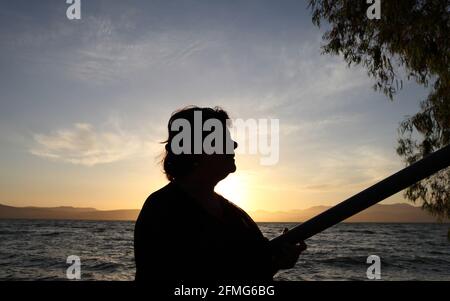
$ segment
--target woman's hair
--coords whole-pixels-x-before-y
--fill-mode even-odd
[[[191,124],[191,137],[194,137],[194,112],[202,112],[202,123],[203,123],[209,119],[217,119],[222,122],[224,129],[226,127],[229,116],[226,111],[219,107],[210,108],[206,107],[189,106],[174,112],[168,122],[168,138],[165,142],[165,152],[162,161],[164,171],[168,180],[172,181],[179,177],[189,174],[195,167],[202,154],[194,154],[193,149],[193,142],[191,145],[192,150],[190,154],[183,154],[185,153],[177,154],[173,153],[171,146],[172,140],[180,131],[172,131],[172,123],[177,119],[185,119]],[[202,133],[202,142],[205,137]],[[203,130],[203,124],[202,125],[201,124]]]

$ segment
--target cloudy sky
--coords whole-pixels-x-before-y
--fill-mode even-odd
[[[241,155],[237,157],[238,171],[218,186],[219,191],[246,210],[285,210],[335,204],[404,166],[395,152],[398,123],[407,115],[415,113],[427,91],[408,81],[393,103],[372,89],[373,82],[359,66],[349,69],[340,57],[320,55],[321,37],[325,29],[314,27],[306,3],[299,1],[121,1],[81,0],[81,20],[68,20],[66,16],[67,5],[64,0],[42,1],[0,0],[0,203],[18,206],[82,206],[103,209],[140,208],[147,195],[167,183],[159,165],[167,120],[174,110],[192,104],[203,106],[221,105],[234,118],[278,118],[280,122],[280,161],[274,166],[261,166],[257,155]],[[384,202],[401,202],[404,198],[399,194]]]

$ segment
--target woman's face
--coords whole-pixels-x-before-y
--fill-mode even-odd
[[[226,129],[226,133],[224,139],[224,146],[229,145],[233,145],[228,154],[225,149],[223,154],[203,155],[202,163],[201,164],[203,169],[205,170],[209,177],[218,181],[224,179],[227,175],[236,171],[235,158],[234,160],[235,154],[234,149],[238,148],[237,147],[237,143],[232,140],[230,133],[228,129]]]

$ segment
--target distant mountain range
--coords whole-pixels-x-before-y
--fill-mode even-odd
[[[0,219],[58,219],[81,220],[124,220],[135,221],[139,213],[139,209],[111,210],[98,210],[94,208],[58,207],[13,207],[0,204]],[[436,218],[417,207],[407,204],[402,204],[398,204],[384,205],[378,204],[346,220],[346,222],[388,222],[411,223],[419,223],[436,222]],[[258,222],[300,222],[305,221],[330,208],[327,206],[316,206],[302,210],[278,211],[263,211],[265,210],[250,211],[249,214]]]
[[[139,210],[135,209],[119,210],[98,210],[94,208],[59,207],[15,207],[3,205],[0,204],[0,219],[58,219],[81,220],[136,220]]]

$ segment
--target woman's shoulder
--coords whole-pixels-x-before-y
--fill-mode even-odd
[[[172,183],[169,183],[167,184],[161,188],[151,193],[147,199],[148,200],[157,200],[169,195],[173,191],[173,187]]]
[[[145,201],[139,213],[136,223],[136,229],[146,229],[151,226],[153,229],[166,228],[176,224],[179,219],[179,212],[183,211],[180,204],[180,196],[177,197],[178,192],[171,183],[150,194]]]
[[[148,196],[143,205],[141,212],[156,212],[167,211],[176,207],[176,204],[179,199],[179,193],[172,183],[168,183],[168,184],[156,191],[155,191]]]

